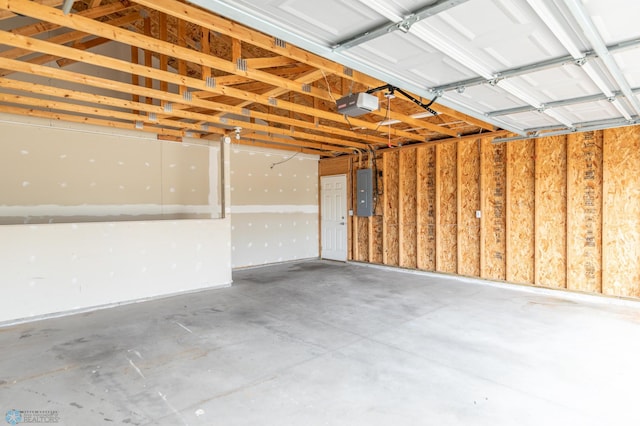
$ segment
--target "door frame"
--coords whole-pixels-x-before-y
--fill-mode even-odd
[[[351,251],[350,240],[352,220],[350,213],[351,209],[350,204],[351,197],[350,196],[351,191],[350,182],[350,173],[338,173],[319,176],[319,189],[318,193],[319,203],[319,208],[318,212],[319,216],[318,224],[319,228],[319,258],[322,259],[323,243],[323,223],[322,225],[323,217],[323,205],[322,201],[323,197],[323,187],[322,183],[324,178],[330,178],[343,176],[345,179],[345,201],[344,205],[345,209],[345,223],[346,227],[345,236],[345,240],[346,256],[345,261],[349,261]]]

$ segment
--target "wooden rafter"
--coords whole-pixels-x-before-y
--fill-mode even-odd
[[[99,63],[104,67],[109,67],[114,70],[130,72],[134,76],[144,76],[153,74],[156,79],[200,89],[207,92],[232,96],[242,99],[246,99],[266,105],[271,105],[305,114],[318,116],[342,123],[345,119],[339,114],[323,111],[262,95],[242,91],[228,87],[208,87],[206,82],[184,76],[180,76],[170,72],[163,72],[140,65],[87,52],[77,52],[74,48],[52,44],[45,41],[20,36],[0,31],[0,42],[18,47],[36,49],[43,52],[93,64]],[[207,105],[209,109],[244,115],[245,111],[240,108],[211,102]],[[14,69],[18,67],[26,72],[31,72],[29,68],[20,67],[20,64],[4,58],[0,58],[0,67]],[[351,124],[377,130],[378,125],[365,121],[352,119]],[[40,68],[38,72],[52,74],[53,78],[63,78],[64,74],[60,70],[55,71]],[[125,91],[136,96],[140,95],[144,89],[127,87]],[[416,137],[412,133],[395,130],[391,134],[412,138]],[[101,81],[100,86],[111,88],[120,87],[119,83]],[[280,118],[276,116],[263,117],[253,111],[251,114],[257,118],[269,118],[275,121]],[[177,102],[182,104],[195,105],[195,96],[192,101],[186,102],[184,100]],[[164,95],[159,91],[154,91],[159,100]],[[349,136],[358,138],[358,133],[350,132]],[[385,143],[380,137],[378,143]],[[364,137],[369,140],[375,139],[371,137]],[[103,79],[92,79],[96,82]],[[149,89],[144,93],[152,93]],[[299,126],[305,126],[302,121]],[[339,130],[332,128],[335,133]]]
[[[363,84],[371,88],[380,86],[385,83],[340,65],[291,45],[284,45],[276,43],[274,39],[261,33],[220,17],[214,16],[202,10],[192,6],[170,0],[135,0],[139,4],[166,13],[200,26],[212,29],[218,32],[235,38],[249,40],[252,44],[275,53],[295,59],[323,70],[328,73],[335,74],[352,81]],[[413,125],[425,124],[404,115],[405,119],[411,120]],[[394,114],[389,118],[404,121],[401,114]],[[456,133],[443,130],[439,132],[456,137]],[[448,108],[449,113],[454,111]],[[430,130],[439,131],[434,129]]]
[[[432,140],[453,140],[470,133],[495,129],[491,125],[438,105],[439,116],[422,119],[412,118],[418,107],[405,100],[395,102],[389,115],[385,108],[362,117],[346,119],[335,111],[335,99],[343,94],[379,86],[383,83],[318,56],[179,1],[155,0],[124,1],[120,0],[83,0],[76,3],[77,12],[64,15],[58,7],[63,0],[0,0],[0,18],[18,14],[36,19],[36,23],[0,32],[0,45],[5,47],[0,54],[0,111],[87,123],[156,132],[160,137],[179,140],[186,135],[205,138],[217,138],[237,127],[242,127],[242,143],[329,156],[348,154],[355,150],[422,143]],[[122,59],[93,52],[93,48],[113,41],[130,46],[131,58]],[[72,63],[82,64],[83,73],[60,69]],[[56,81],[72,83],[75,90],[61,89]],[[20,75],[30,74],[36,83],[25,83]],[[380,126],[380,121],[391,119],[398,124]],[[45,38],[38,35],[55,30],[53,37]],[[382,107],[386,100],[379,94]],[[122,77],[130,74],[129,83]]]
[[[0,7],[11,9],[33,18],[46,20],[81,31],[91,32],[96,35],[131,45],[143,49],[148,49],[169,54],[175,58],[197,63],[203,66],[209,66],[225,72],[240,75],[280,87],[302,94],[308,94],[331,102],[335,98],[328,92],[312,86],[299,85],[292,81],[266,72],[243,66],[239,68],[237,63],[212,56],[146,36],[119,29],[78,16],[66,16],[60,11],[32,3],[26,0],[0,0]],[[421,126],[451,136],[457,136],[457,133],[449,129],[396,113],[390,113],[389,118],[406,122],[414,126]],[[415,135],[408,132],[394,131],[400,136],[414,140]],[[384,117],[386,112],[373,112],[373,113]],[[363,122],[357,125],[367,127],[367,122]]]

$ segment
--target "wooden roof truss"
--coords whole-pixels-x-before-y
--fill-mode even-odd
[[[64,14],[60,0],[0,0],[0,112],[152,132],[164,139],[180,140],[185,137],[210,139],[240,133],[240,143],[332,156],[385,147],[444,140],[495,130],[492,126],[435,103],[432,107],[439,113],[434,117],[403,97],[388,98],[379,92],[380,110],[357,118],[347,118],[335,111],[335,100],[343,95],[381,86],[385,83],[188,4],[173,0],[79,0],[74,3],[71,13]],[[111,50],[96,48],[116,42],[131,55],[125,59],[103,53]]]

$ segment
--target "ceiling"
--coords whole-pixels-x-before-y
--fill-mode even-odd
[[[408,144],[435,143],[484,134],[503,140],[634,124],[640,112],[640,32],[633,19],[640,15],[640,4],[632,1],[474,0],[425,1],[407,0],[266,0],[259,3],[247,0],[192,0],[191,4],[173,0],[0,0],[0,112],[151,132],[167,140],[231,138],[240,143],[306,152],[327,157]],[[379,110],[357,117],[346,117],[336,112],[335,100],[346,94],[370,91],[379,99]]]
[[[640,27],[637,23],[640,12],[640,2],[628,0],[324,0],[320,3],[302,0],[192,0],[196,4],[292,42],[313,52],[429,98],[437,97],[440,103],[523,136],[568,132],[635,124],[640,113]]]

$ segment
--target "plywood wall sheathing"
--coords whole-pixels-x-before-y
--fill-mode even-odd
[[[476,211],[480,209],[480,139],[476,140],[461,141],[457,143],[458,154],[457,161],[457,184],[458,192],[457,196],[458,234],[458,274],[470,276],[479,276],[480,272],[480,219],[476,218]]]
[[[566,205],[566,179],[567,175],[566,150],[566,136],[536,139],[535,162],[535,184],[536,188],[535,219],[535,284],[547,287],[566,287],[566,218],[567,214]]]
[[[506,146],[502,144],[497,145],[492,143],[490,139],[483,139],[482,144],[482,181],[483,185],[482,192],[483,206],[482,210],[484,231],[483,236],[483,257],[481,276],[485,278],[501,280],[506,279],[506,217],[505,213],[506,201]]]
[[[347,174],[349,169],[349,165],[352,157],[345,156],[332,159],[325,159],[319,162],[319,176],[325,176],[343,174]]]
[[[534,161],[535,149],[535,143],[532,139],[508,143],[506,147],[507,153],[507,160],[506,227],[506,280],[511,282],[533,284],[534,280],[535,226],[535,165]]]
[[[408,268],[417,268],[417,254],[416,201],[417,178],[416,159],[417,149],[407,149],[400,152],[399,165],[399,194],[400,198],[399,223],[399,236],[400,240],[399,249],[399,265]]]
[[[417,149],[417,224],[417,268],[425,270],[435,271],[435,262],[436,240],[435,233],[436,223],[435,208],[436,192],[436,173],[435,175],[436,149],[435,145],[430,147],[421,147]]]
[[[359,258],[364,261],[559,288],[618,296],[640,297],[640,126],[493,145],[490,138],[465,140],[454,143],[384,151],[378,163],[380,199],[374,216],[357,225],[357,241],[352,242]],[[322,161],[320,171],[346,172],[346,167],[324,166]],[[475,210],[481,210],[482,219],[476,219]]]
[[[603,216],[603,293],[608,295],[640,297],[640,127],[627,127],[604,131],[603,167],[604,171]]]
[[[436,147],[436,177],[437,209],[436,218],[437,222],[436,233],[436,270],[441,272],[456,273],[457,269],[457,169],[457,148],[455,144],[443,144]]]
[[[385,152],[383,156],[384,168],[384,206],[383,229],[383,263],[389,265],[399,266],[399,229],[398,225],[399,217],[399,151],[395,151]]]
[[[354,229],[355,229],[353,242],[356,247],[355,257],[354,255],[355,260],[365,262],[369,261],[369,217],[358,217],[354,216],[355,221]]]
[[[567,217],[567,288],[580,291],[600,293],[602,289],[602,199],[603,171],[602,167],[603,137],[603,132],[587,132],[568,136],[567,145],[567,209],[569,213]]]
[[[384,162],[381,156],[376,162],[376,168],[379,176],[373,176],[377,183],[377,189],[374,185],[374,191],[377,190],[376,199],[374,202],[374,216],[370,218],[370,246],[369,250],[370,254],[370,262],[379,264],[383,263],[383,225],[384,203]]]

